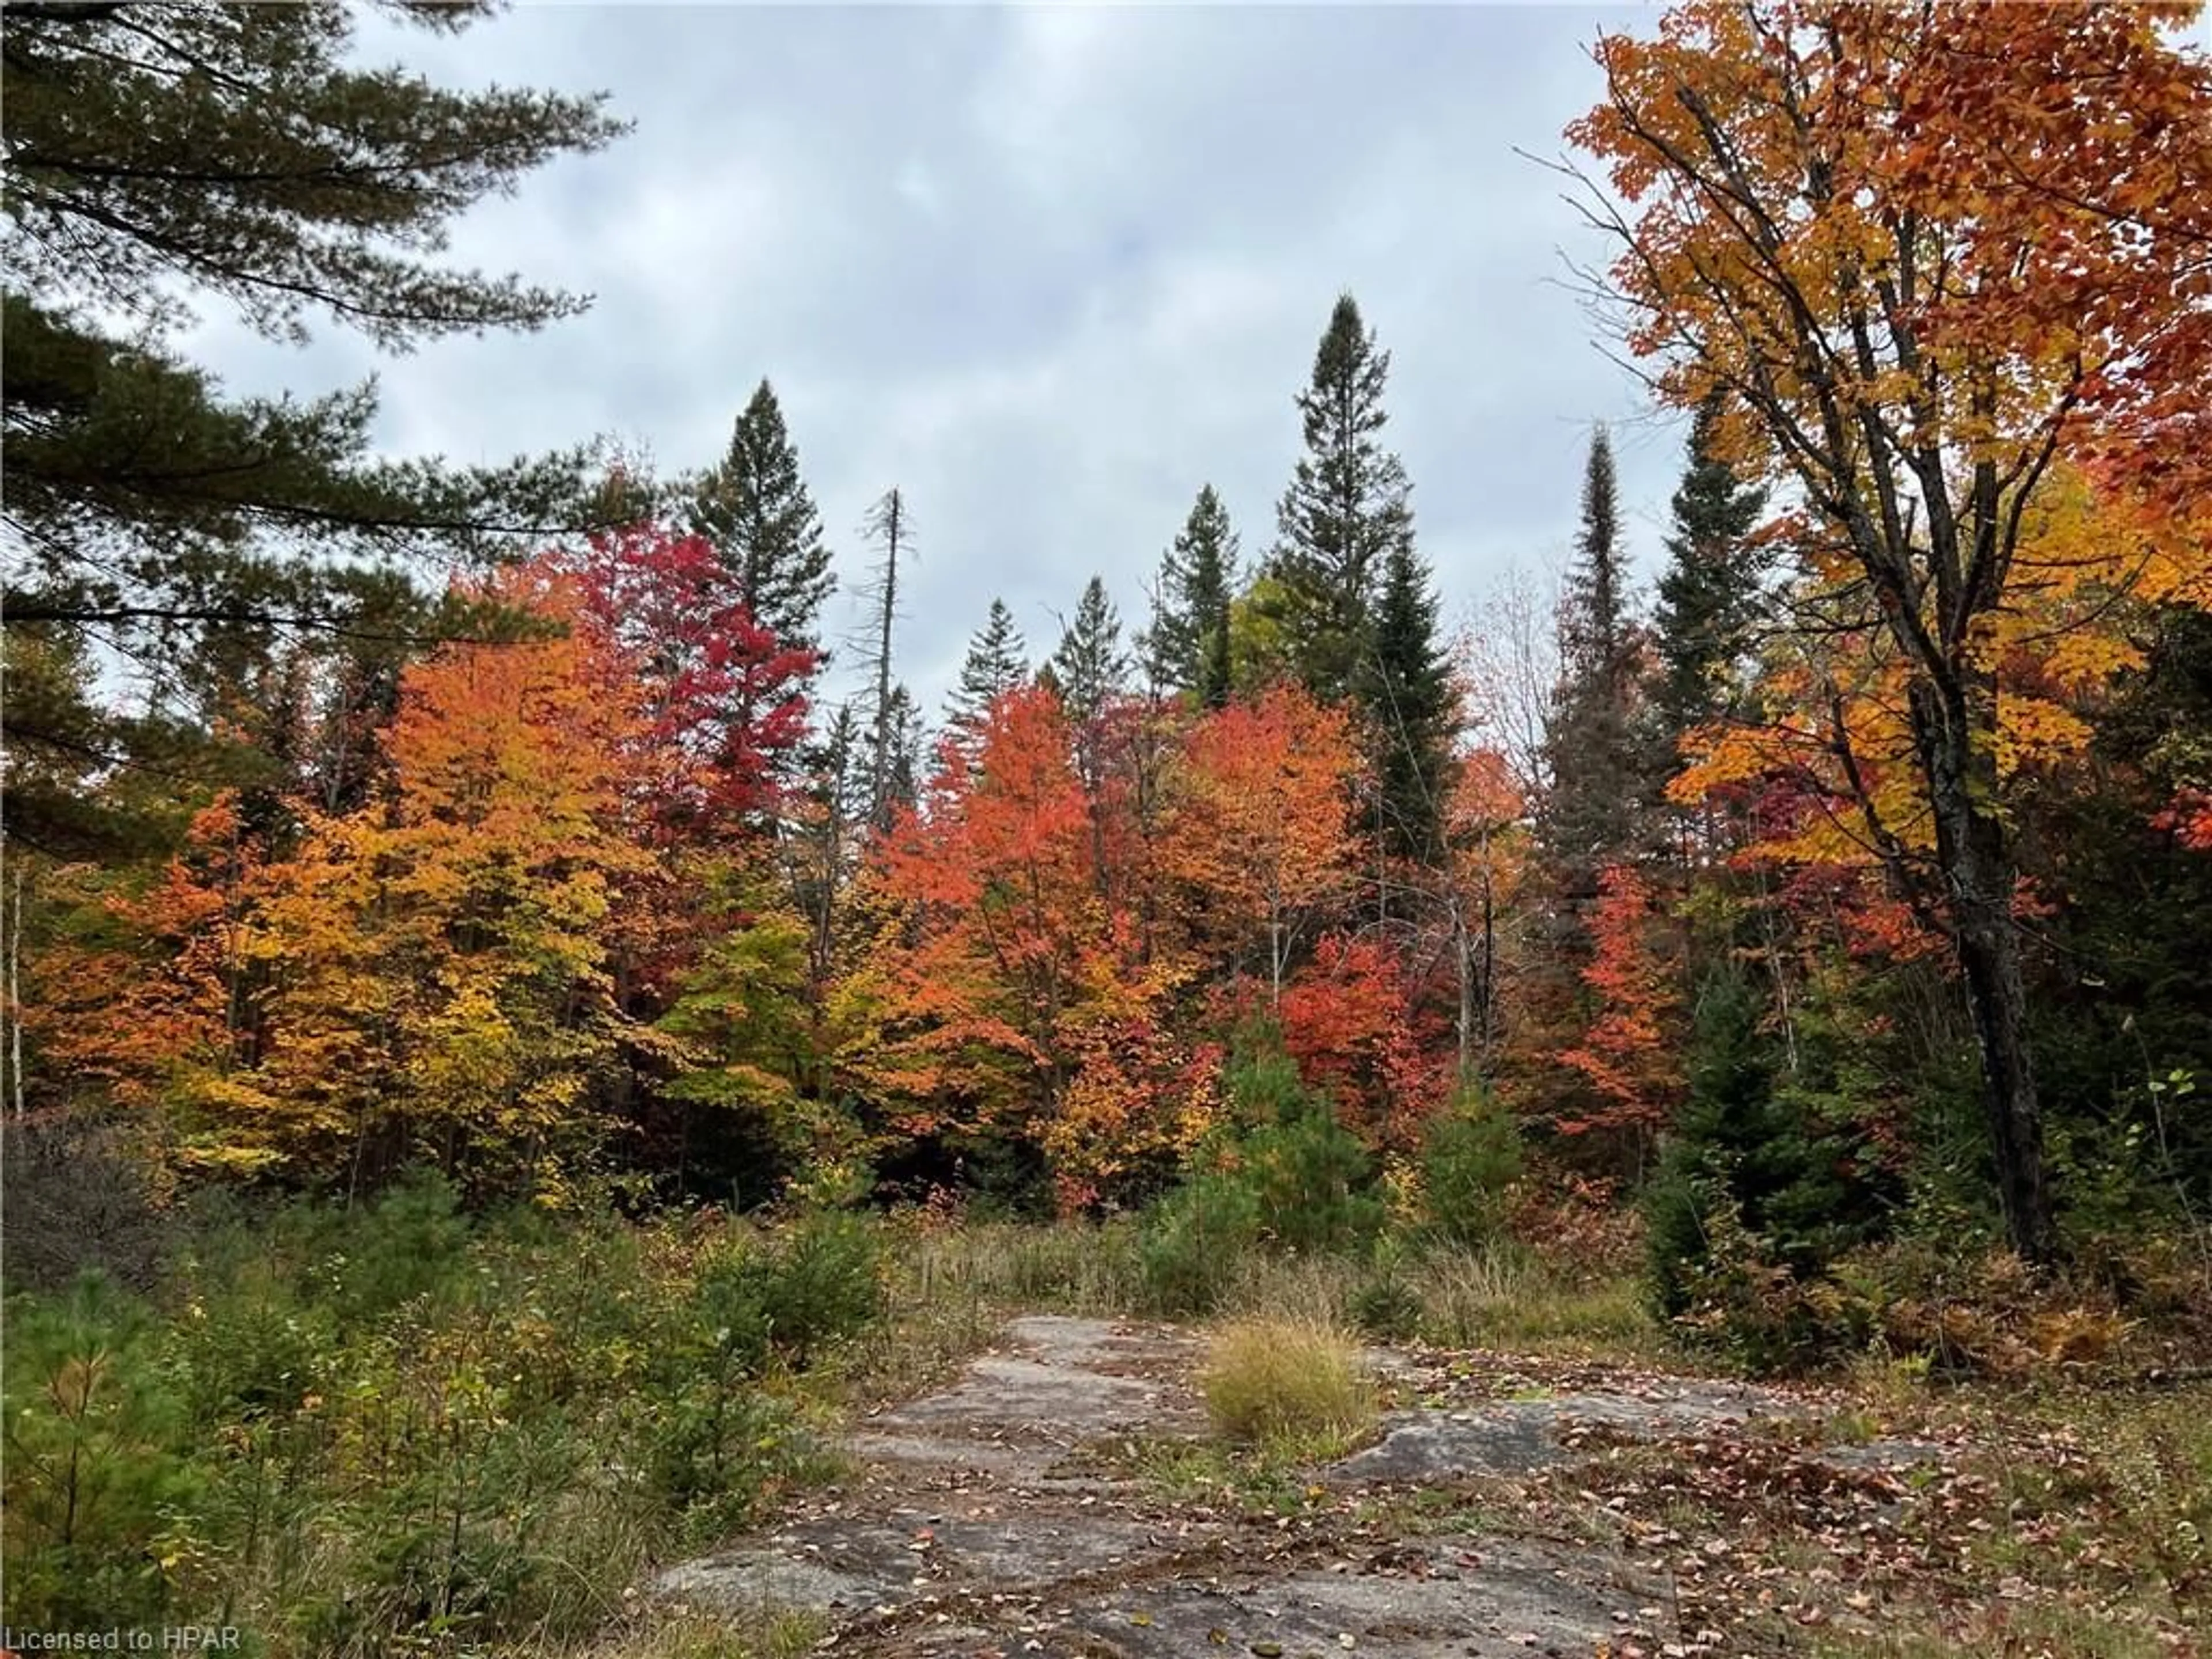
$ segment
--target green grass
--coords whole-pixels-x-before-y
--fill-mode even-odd
[[[989,1222],[914,1230],[904,1251],[902,1292],[912,1306],[967,1311],[976,1318],[991,1317],[1008,1309],[1109,1316],[1135,1311],[1142,1299],[1139,1238],[1133,1218],[1105,1224],[1072,1223],[1054,1224]]]
[[[1526,1252],[1503,1244],[1481,1251],[1440,1251],[1425,1257],[1411,1271],[1412,1283],[1422,1305],[1421,1335],[1442,1346],[1650,1358],[1664,1350],[1664,1336],[1644,1305],[1639,1282],[1626,1274],[1586,1281],[1561,1273]]]
[[[209,1221],[190,1237],[169,1281],[144,1297],[109,1290],[11,1297],[8,1305],[7,1622],[20,1626],[211,1621],[243,1626],[258,1656],[573,1654],[616,1659],[801,1659],[824,1632],[814,1616],[721,1616],[647,1605],[649,1572],[775,1513],[794,1489],[852,1474],[830,1449],[854,1413],[940,1385],[1019,1311],[1158,1317],[1141,1219],[1048,1225],[820,1215],[775,1227],[675,1214],[636,1225],[604,1216],[464,1218],[433,1184],[348,1214],[304,1205]],[[1961,1449],[1899,1480],[1912,1567],[1884,1568],[1868,1630],[1766,1626],[1745,1606],[1746,1634],[1837,1659],[1906,1659],[1960,1651],[2164,1659],[2180,1632],[2212,1625],[2212,1387],[2092,1388],[2048,1373],[2031,1384],[1943,1385],[1924,1364],[1866,1357],[1821,1423],[1780,1448],[1934,1437]],[[1170,1498],[1322,1520],[1358,1497],[1312,1486],[1312,1470],[1375,1432],[1379,1388],[1362,1366],[1357,1321],[1381,1309],[1414,1340],[1637,1367],[1672,1352],[1626,1276],[1589,1273],[1510,1242],[1470,1248],[1398,1240],[1375,1252],[1292,1253],[1247,1244],[1207,1263],[1218,1322],[1200,1377],[1212,1434],[1091,1449],[1104,1467]],[[1766,1480],[1758,1458],[1734,1486],[1667,1445],[1617,1449],[1573,1480],[1615,1484],[1629,1508],[1597,1513],[1583,1494],[1498,1482],[1378,1500],[1377,1527],[1519,1526],[1640,1548],[1631,1515],[1679,1536],[1752,1539],[1788,1582],[1858,1585],[1860,1565],[1838,1555],[1818,1493]],[[86,1470],[75,1512],[52,1471]],[[1991,1595],[2009,1577],[2032,1593]]]
[[[1240,1319],[1222,1328],[1214,1337],[1198,1381],[1215,1431],[1231,1442],[1289,1450],[1319,1460],[1339,1455],[1373,1433],[1379,1417],[1376,1390],[1356,1342],[1334,1326],[1308,1319]]]

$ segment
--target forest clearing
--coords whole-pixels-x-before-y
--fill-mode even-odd
[[[6,1649],[657,1659],[1760,1656],[2162,1659],[2204,1652],[2212,1601],[2212,70],[2198,8],[1682,2],[1660,17],[1482,9],[753,10],[14,0],[0,8],[6,227],[0,1103]]]

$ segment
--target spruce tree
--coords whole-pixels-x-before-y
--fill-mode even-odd
[[[1128,662],[1119,644],[1121,622],[1099,577],[1093,575],[1086,584],[1073,619],[1065,629],[1060,642],[1040,678],[1051,678],[1073,732],[1075,763],[1088,803],[1094,876],[1102,894],[1109,885],[1107,823],[1103,792],[1109,762],[1106,712],[1126,687]]]
[[[1153,621],[1144,639],[1148,672],[1156,689],[1193,694],[1204,707],[1220,707],[1226,700],[1229,688],[1228,623],[1238,560],[1238,543],[1224,502],[1210,483],[1202,487],[1183,527],[1164,557],[1156,588]]]
[[[210,628],[270,636],[302,632],[426,638],[486,621],[428,603],[404,574],[422,555],[476,555],[576,526],[589,517],[582,452],[478,471],[373,459],[374,383],[313,399],[233,398],[175,347],[190,302],[220,301],[269,338],[303,340],[310,317],[336,321],[391,351],[453,333],[536,328],[582,309],[584,298],[442,264],[433,257],[455,217],[558,155],[598,149],[622,131],[598,99],[514,90],[446,91],[407,71],[349,63],[353,9],[338,5],[51,3],[9,7],[0,93],[6,111],[5,350],[0,367],[5,439],[4,515],[17,551],[5,585],[7,627],[85,634],[150,669],[183,660]],[[141,730],[86,702],[64,730],[25,731],[9,708],[5,736],[136,762]],[[450,33],[492,9],[467,4],[394,9],[401,21]],[[11,812],[10,834],[37,828]]]
[[[1735,700],[1731,672],[1745,659],[1762,609],[1766,557],[1747,540],[1765,507],[1765,490],[1741,481],[1731,467],[1711,453],[1723,408],[1717,395],[1699,407],[1688,442],[1688,466],[1672,501],[1673,531],[1667,541],[1669,564],[1659,580],[1655,615],[1658,671],[1652,693],[1655,716],[1668,761],[1684,733],[1729,714]]]
[[[1001,696],[1024,684],[1030,676],[1026,644],[1008,607],[994,596],[985,623],[971,640],[956,687],[945,704],[945,724],[949,735],[966,750],[971,760],[990,708]]]
[[[697,480],[692,489],[691,526],[713,543],[757,621],[785,644],[820,650],[819,616],[836,583],[816,507],[800,477],[797,455],[771,384],[763,379],[736,422],[725,459]]]
[[[1748,982],[1741,963],[1730,962],[1700,986],[1687,1055],[1688,1094],[1644,1200],[1653,1307],[1662,1317],[1676,1317],[1692,1309],[1719,1239],[1753,1258],[1724,1263],[1733,1273],[1781,1269],[1803,1282],[1817,1279],[1840,1256],[1887,1233],[1903,1198],[1896,1176],[1875,1153],[1866,1124],[1865,1060],[1817,1011],[1808,1010],[1810,1041],[1794,1066],[1780,1050],[1763,999]],[[1778,1320],[1739,1303],[1725,1308],[1720,1331],[1756,1369],[1767,1370],[1814,1359],[1838,1328]]]
[[[1120,647],[1121,621],[1099,576],[1093,575],[1086,585],[1072,622],[1067,625],[1048,665],[1065,708],[1079,727],[1094,723],[1111,696],[1124,688],[1128,662]]]
[[[1401,538],[1386,556],[1382,589],[1374,619],[1373,649],[1357,687],[1372,724],[1376,764],[1382,793],[1383,846],[1395,855],[1433,866],[1443,853],[1443,805],[1449,787],[1455,708],[1448,664],[1437,640],[1437,603],[1425,563],[1413,550],[1409,538]]]
[[[1552,781],[1539,825],[1571,913],[1595,896],[1601,867],[1633,850],[1644,771],[1635,735],[1637,635],[1626,614],[1615,472],[1608,439],[1601,429],[1591,442],[1583,493],[1582,526],[1562,602],[1559,631],[1560,681],[1545,736]]]
[[[1370,608],[1389,551],[1411,534],[1407,480],[1399,458],[1381,447],[1379,434],[1388,418],[1382,404],[1390,361],[1363,324],[1355,300],[1348,294],[1340,296],[1319,347],[1309,387],[1297,398],[1306,451],[1278,508],[1279,535],[1267,572],[1280,584],[1279,622],[1300,680],[1322,701],[1340,701],[1350,694],[1371,645]]]

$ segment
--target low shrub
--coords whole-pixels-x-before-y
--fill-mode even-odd
[[[1838,1265],[1837,1275],[1868,1309],[1878,1348],[1941,1377],[2021,1380],[2038,1373],[2083,1374],[2124,1367],[2137,1328],[2100,1283],[2037,1273],[2008,1250],[1961,1251],[1917,1237],[1860,1252]]]
[[[1438,1237],[1461,1245],[1480,1246],[1500,1236],[1506,1226],[1511,1189],[1523,1166],[1519,1130],[1511,1115],[1480,1085],[1469,1085],[1425,1126],[1420,1158],[1420,1190],[1425,1226]]]
[[[1244,1172],[1256,1201],[1259,1223],[1269,1239],[1291,1249],[1312,1251],[1339,1250],[1371,1239],[1382,1227],[1386,1206],[1374,1191],[1376,1164],[1361,1142],[1339,1121],[1325,1099],[1315,1097],[1290,1121],[1254,1131],[1243,1147]]]
[[[1139,1273],[1144,1304],[1149,1310],[1170,1316],[1206,1314],[1220,1305],[1243,1261],[1260,1240],[1260,1202],[1251,1188],[1235,1174],[1215,1172],[1194,1176],[1154,1206],[1146,1215],[1139,1250]]]
[[[1250,1320],[1231,1323],[1216,1335],[1200,1380],[1209,1415],[1217,1431],[1231,1440],[1316,1456],[1337,1455],[1371,1431],[1379,1416],[1375,1392],[1354,1342],[1331,1327],[1304,1322]]]
[[[803,1369],[823,1346],[855,1334],[882,1315],[885,1295],[885,1265],[879,1227],[869,1218],[837,1210],[805,1215],[776,1239],[760,1279],[760,1307],[769,1342],[792,1364]]]
[[[1383,1340],[1405,1340],[1419,1334],[1425,1310],[1419,1286],[1408,1273],[1405,1247],[1397,1237],[1387,1235],[1377,1240],[1364,1273],[1352,1287],[1346,1299],[1346,1311],[1361,1333]]]
[[[1662,1270],[1662,1305],[1672,1310],[1672,1326],[1695,1344],[1726,1355],[1737,1367],[1756,1376],[1811,1371],[1864,1345],[1875,1328],[1878,1309],[1868,1297],[1830,1275],[1801,1273],[1790,1264],[1770,1258],[1766,1241],[1746,1228],[1739,1207],[1718,1193],[1689,1187],[1700,1199],[1695,1212],[1702,1251],[1685,1260],[1669,1260]]]

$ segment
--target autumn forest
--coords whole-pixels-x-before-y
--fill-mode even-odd
[[[311,313],[383,343],[559,323],[576,301],[425,258],[443,222],[553,157],[623,140],[598,103],[532,92],[459,93],[348,64],[344,8],[7,6],[5,1075],[9,1626],[240,1613],[268,1652],[489,1651],[585,1640],[608,1615],[532,1553],[611,1446],[653,1495],[565,1551],[633,1564],[716,1540],[805,1482],[807,1413],[852,1403],[935,1293],[901,1278],[964,1237],[1029,1262],[988,1294],[1035,1304],[1085,1256],[1122,1263],[1119,1310],[1187,1320],[1245,1310],[1257,1263],[1334,1262],[1336,1317],[1380,1339],[1570,1346],[1759,1376],[1882,1374],[2006,1388],[2203,1377],[2212,1318],[2212,75],[2191,8],[1685,4],[1595,49],[1605,89],[1554,164],[1595,259],[1571,273],[1595,330],[1687,423],[1671,500],[1626,501],[1606,428],[1584,439],[1575,544],[1562,575],[1474,585],[1430,561],[1391,420],[1389,319],[1317,295],[1312,361],[1280,366],[1304,434],[1271,520],[1236,522],[1212,485],[1034,645],[993,600],[941,711],[914,696],[902,649],[925,500],[887,486],[858,533],[825,527],[772,379],[761,379],[710,465],[671,472],[597,446],[485,470],[383,459],[369,443],[374,389],[313,401],[237,399],[157,331],[178,283],[279,336]],[[2149,1644],[2015,1650],[2148,1654],[2210,1609],[2201,1425],[2172,1448]],[[1434,1288],[1453,1261],[1505,1274],[1497,1310],[1443,1328]],[[1636,514],[1664,521],[1662,557],[1631,556]],[[868,624],[832,638],[840,578]]]

